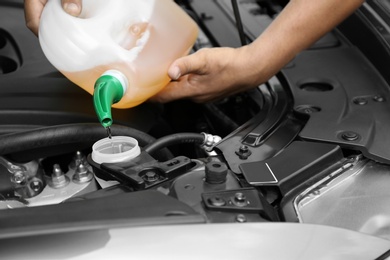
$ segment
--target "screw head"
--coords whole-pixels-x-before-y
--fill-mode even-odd
[[[37,193],[41,191],[43,188],[43,183],[41,181],[35,180],[30,183],[30,187],[33,191]]]
[[[244,145],[243,145],[239,148],[239,152],[241,153],[245,153],[249,151],[249,150],[248,146]]]
[[[365,105],[369,102],[368,101],[365,97],[358,97],[354,99],[353,102],[357,105]]]
[[[226,203],[224,199],[218,196],[215,196],[210,198],[209,197],[208,201],[211,205],[217,207],[221,207],[225,205],[226,205]]]
[[[355,141],[359,139],[359,135],[356,133],[352,131],[346,131],[341,134],[341,138],[347,141]]]
[[[243,214],[238,214],[237,216],[236,214],[235,221],[239,223],[243,223],[247,222],[247,219],[245,215]]]
[[[14,173],[13,173],[11,177],[11,181],[17,184],[22,184],[26,181],[26,177],[24,173],[19,171]]]
[[[159,180],[159,176],[156,172],[152,171],[148,171],[144,174],[143,178],[145,181],[150,182],[157,182],[155,181]]]
[[[237,192],[234,197],[232,203],[233,201],[233,204],[239,207],[243,207],[247,205],[247,200],[245,194],[241,192]]]
[[[249,157],[252,153],[247,145],[242,145],[235,153],[237,154],[240,159],[245,160]]]
[[[377,95],[373,97],[373,100],[377,102],[384,102],[385,100],[385,98],[384,97],[380,95]]]
[[[321,108],[310,105],[302,105],[297,107],[296,106],[296,111],[307,114],[311,114],[316,113],[321,111]]]
[[[235,194],[235,199],[238,201],[245,201],[246,199],[246,198],[245,194],[244,194],[240,192],[239,192]]]

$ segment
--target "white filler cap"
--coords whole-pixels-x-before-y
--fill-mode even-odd
[[[137,140],[131,137],[123,136],[113,136],[111,139],[107,137],[96,142],[92,147],[92,160],[95,162],[100,164],[105,163],[113,163],[129,161],[139,155],[141,151]]]

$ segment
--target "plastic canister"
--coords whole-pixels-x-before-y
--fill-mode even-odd
[[[116,108],[129,108],[138,105],[157,93],[168,84],[170,80],[167,74],[168,67],[176,59],[189,53],[197,37],[198,28],[195,22],[172,0],[82,0],[82,11],[79,17],[74,17],[66,13],[61,6],[61,0],[48,0],[41,15],[39,31],[39,39],[42,50],[47,58],[60,72],[77,85],[94,95],[94,102],[96,111],[100,120],[105,127],[110,126],[112,122],[111,113],[111,105]]]

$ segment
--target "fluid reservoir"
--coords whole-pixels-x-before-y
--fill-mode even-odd
[[[41,15],[39,31],[39,39],[42,50],[49,61],[63,74],[70,80],[94,96],[94,104],[100,120],[105,128],[112,124],[111,111],[111,105],[116,108],[129,108],[138,105],[157,93],[169,83],[170,79],[167,74],[168,67],[176,59],[189,53],[197,37],[198,28],[195,22],[172,0],[82,0],[82,13],[77,17],[71,16],[64,11],[61,5],[61,0],[48,0]]]
[[[92,150],[92,154],[91,156],[93,161],[99,164],[106,163],[115,163],[129,161],[137,156],[141,153],[139,145],[137,140],[131,137],[125,136],[115,136],[111,138],[105,138],[98,141],[93,145]]]

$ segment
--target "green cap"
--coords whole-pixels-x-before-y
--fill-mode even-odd
[[[108,71],[96,80],[95,84],[93,98],[94,105],[96,113],[101,124],[106,128],[112,125],[113,119],[112,120],[111,107],[112,105],[120,101],[124,94],[126,90],[127,86],[127,80],[123,74],[118,71]]]

